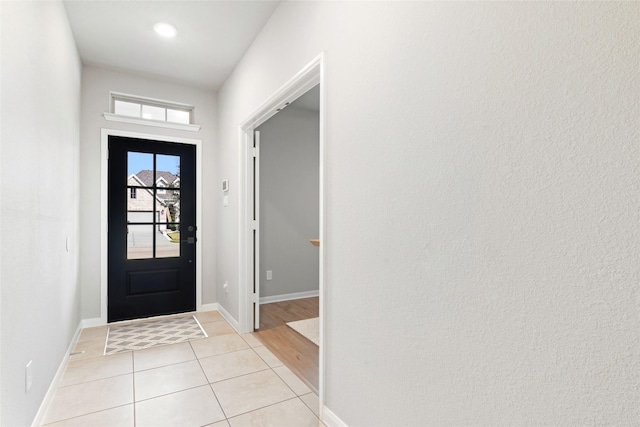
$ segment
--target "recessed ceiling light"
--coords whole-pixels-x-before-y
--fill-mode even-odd
[[[154,25],[154,30],[159,34],[164,37],[170,38],[175,37],[177,33],[177,29],[173,26],[169,24],[160,22]]]

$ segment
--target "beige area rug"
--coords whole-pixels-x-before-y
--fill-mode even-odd
[[[185,316],[181,317],[173,317],[118,326],[110,327],[107,334],[107,338],[105,346],[104,355],[110,355],[128,351],[145,349],[148,348],[204,338],[208,337],[195,317],[195,316]]]
[[[287,323],[287,325],[314,343],[319,346],[319,318],[313,318]]]

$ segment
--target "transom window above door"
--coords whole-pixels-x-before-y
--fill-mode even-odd
[[[104,112],[104,118],[110,121],[115,121],[163,127],[193,131],[199,131],[200,125],[193,124],[194,106],[187,104],[114,92],[111,91],[109,112]]]
[[[193,106],[146,98],[136,97],[122,94],[118,94],[111,92],[112,104],[112,111],[114,114],[134,117],[145,119],[186,124],[192,124],[192,118]]]

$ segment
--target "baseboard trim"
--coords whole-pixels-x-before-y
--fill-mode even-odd
[[[322,421],[329,427],[348,427],[348,425],[338,417],[338,416],[325,406],[322,409]]]
[[[95,318],[83,319],[81,322],[81,328],[87,328],[91,327],[102,326],[106,324],[107,323],[104,323],[102,319],[98,317],[99,318]]]
[[[231,316],[222,305],[218,304],[218,311],[223,317],[235,330],[235,331],[239,333],[240,329],[238,321]]]
[[[201,307],[199,311],[203,311],[201,312],[208,311],[219,311],[219,304],[217,303],[210,303],[206,304],[202,304]]]
[[[319,290],[315,290],[313,291],[309,291],[293,293],[272,296],[262,297],[259,298],[260,304],[264,304],[278,302],[300,299],[306,298],[317,297],[319,296]]]
[[[60,364],[56,373],[53,378],[33,421],[31,425],[33,427],[39,427],[42,425],[45,416],[64,373],[66,367],[71,353],[76,345],[83,328],[84,319],[79,322],[79,323],[75,333],[67,350]]]

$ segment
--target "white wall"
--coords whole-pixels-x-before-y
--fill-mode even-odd
[[[638,3],[512,3],[283,2],[219,93],[219,176],[238,180],[239,146],[237,125],[318,53],[326,51],[326,249],[326,406],[350,426],[426,425],[589,424],[635,425],[640,418],[639,269],[639,74],[640,24]],[[230,280],[230,293],[219,301],[233,316],[238,316],[238,192],[233,192],[230,208],[219,215],[218,280]]]
[[[203,281],[202,300],[204,304],[216,302],[216,290],[214,286],[215,270],[215,197],[220,194],[219,185],[214,179],[216,124],[216,94],[210,90],[180,85],[124,73],[92,67],[84,67],[82,82],[81,166],[80,173],[82,178],[80,186],[81,202],[81,241],[80,276],[82,287],[82,318],[100,318],[100,235],[104,230],[100,223],[101,179],[100,173],[101,157],[101,128],[123,130],[147,134],[153,134],[202,140],[202,160],[203,199],[196,202],[202,204],[202,237],[198,242],[202,247],[202,273]],[[194,105],[194,123],[201,125],[200,131],[194,132],[106,121],[103,116],[103,112],[109,112],[109,94],[112,91]]]
[[[1,277],[2,394],[0,426],[30,425],[80,322],[80,291],[78,282],[79,164],[79,133],[81,66],[62,2],[2,2],[1,21],[2,100],[1,109],[2,122],[0,156],[1,182],[0,230],[2,237],[0,248],[2,262]],[[32,360],[33,382],[31,390],[25,394],[25,365]]]
[[[295,102],[260,126],[260,174],[260,297],[271,297],[319,290],[319,249],[311,245],[308,239],[319,238],[319,112],[297,107]],[[272,280],[266,280],[266,270],[274,272]]]

